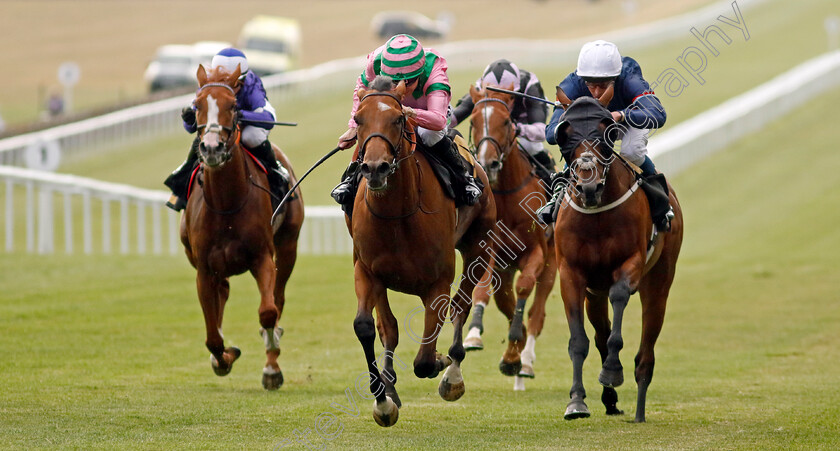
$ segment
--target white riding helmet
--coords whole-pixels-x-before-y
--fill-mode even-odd
[[[233,73],[238,64],[242,75],[245,75],[248,70],[248,63],[244,53],[237,49],[233,48],[225,48],[217,53],[212,59],[211,64],[211,68],[214,69],[221,67],[228,73]]]
[[[594,78],[603,78],[616,77],[621,73],[622,65],[621,56],[615,44],[602,40],[596,40],[583,45],[579,55],[576,73],[579,77]]]

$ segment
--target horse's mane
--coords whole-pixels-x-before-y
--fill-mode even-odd
[[[227,78],[231,76],[231,72],[228,72],[224,67],[219,67],[207,69],[206,73],[207,75],[207,82],[217,82],[226,83]]]

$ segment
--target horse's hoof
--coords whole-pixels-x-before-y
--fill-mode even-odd
[[[603,367],[599,375],[599,383],[604,386],[612,388],[617,387],[622,385],[624,381],[623,370],[620,366],[617,370],[611,370]]]
[[[388,427],[392,426],[397,422],[399,414],[399,409],[389,396],[386,395],[386,401],[380,406],[375,400],[374,402],[373,417],[377,424],[383,427]]]
[[[398,395],[395,390],[393,391],[386,391],[386,396],[391,398],[392,400],[398,408],[401,408],[401,401]]]
[[[531,378],[531,379],[535,378],[535,374],[532,366],[523,363],[522,366],[517,375],[520,377]]]
[[[610,416],[623,415],[624,411],[619,409],[615,406],[610,406],[606,407],[606,415]]]
[[[233,360],[225,367],[221,367],[219,361],[214,357],[216,356],[211,355],[211,365],[215,374],[220,377],[228,375],[232,369],[233,364],[241,355],[241,350],[236,347],[230,347],[223,352],[233,354]]]
[[[587,418],[591,415],[585,403],[581,400],[582,401],[572,401],[568,404],[564,415],[564,419],[571,420],[581,418]]]
[[[521,361],[511,362],[506,362],[502,360],[499,365],[499,370],[500,368],[501,373],[507,376],[515,376],[519,373],[522,368]]]
[[[266,366],[263,371],[262,386],[267,390],[276,390],[280,388],[283,384],[284,380],[282,372],[279,368],[275,370],[270,366]]]
[[[474,351],[483,350],[484,347],[482,339],[479,337],[468,337],[464,339],[463,344],[465,351]]]

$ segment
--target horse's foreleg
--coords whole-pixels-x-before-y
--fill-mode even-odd
[[[639,290],[642,306],[642,335],[639,350],[635,358],[635,378],[637,385],[637,406],[635,418],[635,422],[645,422],[645,411],[646,393],[652,379],[655,361],[654,347],[662,328],[670,287],[674,277],[673,265],[660,260],[640,284]]]
[[[491,261],[474,290],[472,294],[473,300],[472,319],[468,327],[468,333],[464,340],[464,347],[466,351],[479,350],[483,350],[483,343],[481,336],[484,330],[483,325],[483,316],[486,307],[493,292],[492,279],[493,270]],[[473,275],[469,271],[465,274],[468,278]]]
[[[278,316],[278,310],[275,304],[274,294],[275,290],[275,277],[276,269],[271,255],[266,253],[251,270],[251,272],[257,283],[260,294],[259,321],[262,327],[260,333],[263,338],[266,351],[266,363],[263,370],[262,384],[266,390],[276,390],[283,384],[283,375],[277,360],[280,354],[280,348],[279,341],[283,334],[283,329],[277,326]]]
[[[206,346],[211,353],[211,365],[215,373],[220,376],[225,376],[230,372],[233,363],[241,354],[240,349],[233,347],[225,349],[221,326],[221,321],[223,314],[223,309],[229,288],[226,280],[219,280],[214,276],[203,271],[199,271],[196,279],[198,295],[204,316],[206,329]]]
[[[635,291],[639,281],[643,264],[640,258],[633,257],[622,265],[613,275],[614,282],[609,291],[609,299],[613,309],[613,318],[611,331],[607,341],[608,356],[603,363],[598,382],[607,387],[617,387],[624,383],[623,368],[618,355],[623,347],[622,327],[624,311],[629,301],[631,293]]]
[[[379,304],[387,302],[385,287],[369,275],[362,266],[360,262],[356,261],[354,269],[355,281],[355,289],[358,301],[357,313],[353,323],[355,333],[362,346],[370,380],[369,388],[375,399],[373,414],[375,420],[380,426],[389,427],[396,423],[399,413],[398,406],[386,393],[386,388],[381,374],[376,364],[376,356],[374,350],[374,344],[376,336],[376,329],[372,313],[374,307]]]
[[[381,372],[385,386],[385,394],[390,397],[398,407],[401,407],[401,402],[395,388],[397,380],[397,375],[394,368],[394,361],[395,357],[400,363],[400,366],[404,369],[408,368],[406,364],[395,355],[395,350],[398,344],[399,336],[398,323],[390,308],[386,293],[385,302],[381,302],[376,305],[377,319],[376,323],[382,345],[384,349],[382,362],[380,366],[384,369]]]
[[[510,324],[514,317],[515,309],[514,284],[514,273],[511,271],[505,271],[498,274],[500,285],[494,296],[498,308],[505,316],[508,320],[510,330]],[[508,344],[503,354],[499,364],[499,368],[501,373],[508,376],[515,376],[520,371],[521,367],[520,348],[517,342],[508,339]]]
[[[449,293],[450,286],[445,279],[437,283],[422,299],[424,307],[424,329],[422,337],[418,337],[421,344],[414,361],[414,373],[419,378],[434,378],[451,363],[451,358],[439,356],[436,349],[437,341],[442,330],[451,301]]]
[[[602,293],[594,293],[590,291],[586,295],[586,308],[587,316],[595,331],[595,345],[600,354],[602,367],[606,360],[608,353],[607,340],[610,334],[611,325],[608,310],[608,299],[606,295]],[[603,389],[601,399],[606,409],[606,415],[619,415],[624,413],[617,408],[617,393],[615,388],[604,386]]]
[[[509,329],[509,346],[515,349],[520,355],[520,368],[514,373],[517,377],[513,390],[524,390],[524,381],[519,376],[523,374],[527,377],[533,375],[533,359],[528,358],[527,367],[523,373],[523,367],[526,362],[521,354],[525,347],[526,329],[523,321],[525,305],[537,282],[538,278],[545,269],[543,249],[537,245],[531,244],[529,253],[522,256],[520,263],[520,273],[517,279],[515,291],[517,299],[513,317]],[[533,354],[532,348],[529,354]]]
[[[471,304],[471,298],[470,293],[474,292],[477,284],[475,280],[469,277],[463,278],[454,297],[451,301],[451,317],[453,325],[453,342],[449,350],[449,355],[453,360],[452,364],[447,369],[439,385],[439,394],[444,400],[453,401],[459,399],[465,393],[465,386],[460,366],[465,357],[465,349],[463,343],[463,328],[469,315]],[[469,274],[469,269],[473,263],[477,261],[477,257],[463,256],[464,261],[462,274]],[[478,283],[489,283],[489,279],[483,280]]]
[[[544,326],[546,301],[554,285],[557,274],[557,269],[553,253],[549,252],[546,256],[547,257],[542,272],[538,278],[535,289],[534,301],[528,312],[528,317],[527,336],[524,348],[521,353],[522,367],[517,376],[531,378],[535,377],[534,367],[536,359],[535,350],[536,339],[540,334]]]
[[[583,312],[585,281],[584,276],[560,265],[561,294],[564,302],[566,317],[570,332],[568,351],[573,365],[573,382],[570,391],[570,401],[563,417],[568,420],[589,417],[590,413],[584,401],[586,395],[582,379],[582,368],[589,349],[589,340],[584,329]]]

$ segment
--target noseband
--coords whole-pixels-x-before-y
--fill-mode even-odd
[[[598,184],[603,185],[605,184],[612,162],[615,158],[613,152],[610,152],[610,157],[605,160],[602,157],[595,149],[600,143],[592,144],[588,141],[585,142],[588,148],[576,159],[574,161],[572,165],[572,172],[576,180],[578,179],[577,174],[577,169],[586,170],[593,170],[597,174],[597,167],[596,160],[604,166],[604,170]],[[588,179],[583,181],[588,183],[592,179]]]
[[[497,149],[499,154],[499,161],[500,165],[499,170],[503,165],[504,161],[509,153],[504,151],[505,147],[497,139],[490,135],[490,133],[488,121],[484,120],[484,124],[483,137],[475,144],[475,149],[478,150],[483,142],[487,141],[494,145]],[[506,111],[510,114],[510,109],[507,103],[501,99],[490,97],[486,97],[475,103],[474,108],[483,103],[496,102],[504,105]],[[506,147],[510,149],[510,144]],[[469,136],[473,136],[471,132]],[[472,122],[471,127],[472,129]]]
[[[389,147],[389,151],[392,155],[392,159],[389,172],[386,177],[394,174],[398,166],[402,161],[412,156],[416,147],[412,145],[412,149],[410,153],[404,157],[399,158],[402,145],[401,139],[398,144],[393,142],[383,133],[375,132],[365,137],[359,148],[359,161],[363,161],[366,147],[372,138],[379,138],[385,141]],[[400,138],[404,137],[415,144],[408,136],[406,129],[406,118],[404,113],[402,113],[402,102],[397,96],[389,92],[373,92],[367,94],[361,99],[360,103],[369,97],[380,96],[384,96],[389,97],[395,100],[401,113],[400,120]]]
[[[221,131],[225,131],[229,134],[227,140],[225,140],[222,154],[224,161],[228,161],[232,157],[231,152],[233,145],[237,139],[237,135],[238,127],[237,115],[234,113],[232,126],[225,126],[217,123],[209,124],[201,124],[197,125],[197,130],[201,133],[214,132],[221,135]],[[222,87],[227,89],[235,97],[236,94],[233,88],[224,83],[216,82],[208,83],[199,88],[197,94],[206,88],[213,87]]]

